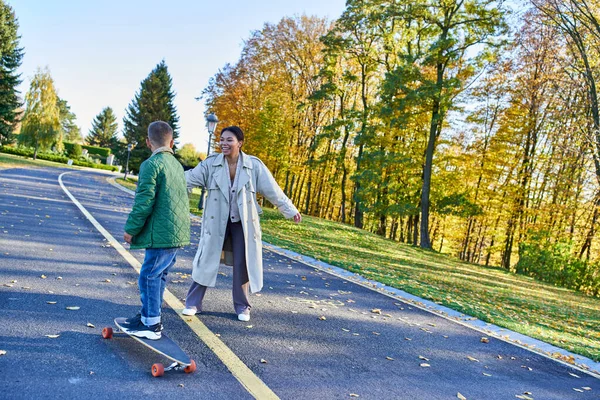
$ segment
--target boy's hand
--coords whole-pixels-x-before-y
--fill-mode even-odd
[[[130,245],[132,241],[132,235],[129,234],[125,232],[124,234],[124,238],[125,242],[129,243]]]

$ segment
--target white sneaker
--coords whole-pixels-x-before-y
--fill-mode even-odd
[[[247,322],[250,320],[250,315],[248,314],[239,314],[238,316],[238,320],[242,321]]]
[[[197,315],[195,314],[200,313],[194,308],[184,308],[182,312],[183,315],[190,316]]]

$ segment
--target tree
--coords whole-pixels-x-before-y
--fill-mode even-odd
[[[60,121],[62,138],[67,141],[75,143],[82,143],[81,131],[79,127],[75,124],[76,116],[71,110],[66,100],[58,98],[59,117]]]
[[[17,32],[19,26],[13,10],[4,0],[0,0],[0,144],[9,143],[12,141],[12,135],[21,113],[19,110],[22,104],[19,98],[19,92],[16,88],[21,83],[20,76],[17,72],[17,70],[21,64],[23,55],[23,49],[19,47],[19,37]]]
[[[145,141],[149,124],[158,120],[166,122],[173,128],[173,136],[176,141],[178,137],[179,119],[174,102],[175,94],[172,89],[172,79],[168,71],[165,61],[163,60],[151,71],[147,78],[142,81],[140,89],[128,107],[126,116],[124,120],[124,136],[127,142],[134,145],[129,163],[130,170],[137,171],[141,163],[150,156],[151,152],[146,146]]]
[[[36,159],[39,148],[46,148],[50,146],[59,138],[60,132],[60,113],[58,105],[58,97],[55,89],[53,80],[47,67],[45,70],[38,69],[31,81],[30,88],[25,97],[26,105],[21,131],[18,139],[20,144],[33,147],[34,151],[33,159]]]
[[[118,127],[117,119],[111,107],[105,107],[94,119],[92,122],[92,126],[86,139],[86,142],[90,145],[111,148],[115,146],[117,140],[116,136]]]
[[[195,167],[199,162],[201,158],[206,158],[204,153],[197,152],[194,145],[190,143],[185,143],[182,147],[178,149],[176,153],[180,161],[184,166],[189,167]]]

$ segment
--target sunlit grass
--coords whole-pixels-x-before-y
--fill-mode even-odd
[[[35,160],[15,155],[3,153],[0,153],[0,169],[14,168],[27,167],[47,167],[70,168],[77,168],[73,166],[69,167],[67,164],[43,160]]]
[[[267,242],[306,255],[383,283],[483,320],[536,338],[600,362],[600,299],[586,296],[574,291],[539,282],[531,278],[510,273],[500,268],[490,268],[461,262],[449,256],[394,242],[349,226],[306,216],[299,226],[286,220],[276,211],[266,209],[262,219],[263,239]]]

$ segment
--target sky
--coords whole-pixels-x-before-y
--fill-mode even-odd
[[[48,67],[54,80],[59,96],[66,100],[77,117],[76,124],[80,127],[84,138],[88,133],[94,118],[105,107],[110,106],[117,116],[120,133],[127,107],[140,87],[141,82],[161,60],[165,60],[172,78],[180,125],[179,144],[193,143],[198,151],[206,152],[208,137],[204,119],[205,109],[203,101],[195,100],[207,85],[210,78],[227,63],[235,64],[240,56],[244,40],[248,39],[252,31],[259,30],[268,22],[276,23],[284,17],[306,14],[335,20],[345,10],[345,0],[238,0],[218,1],[94,0],[5,0],[14,10],[19,22],[20,44],[25,53],[20,70],[24,82],[18,87],[23,96],[28,89],[31,78],[38,67]]]

